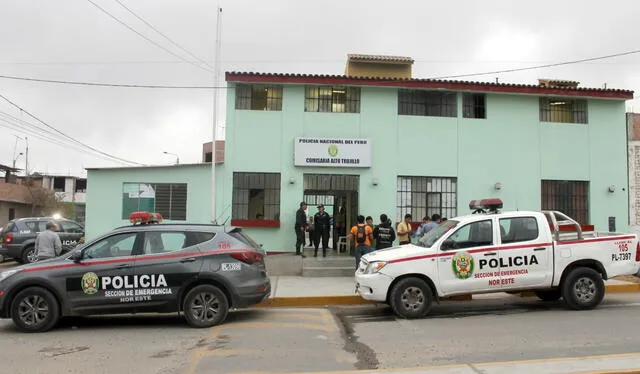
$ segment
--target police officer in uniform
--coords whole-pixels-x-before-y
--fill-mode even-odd
[[[315,228],[314,233],[314,246],[315,248],[314,257],[317,257],[320,240],[322,240],[323,257],[326,257],[326,250],[327,250],[330,233],[330,224],[331,216],[324,210],[324,205],[320,204],[317,208],[318,208],[318,212],[314,216],[314,224]]]
[[[301,255],[299,256],[305,257],[302,251],[304,249],[305,235],[306,230],[308,226],[306,214],[305,209],[306,211],[307,206],[306,202],[301,202],[300,207],[296,212],[295,230],[296,234],[296,255]]]
[[[376,249],[380,249],[387,248],[391,247],[396,238],[396,235],[391,223],[386,214],[381,214],[380,219],[380,225],[376,226],[373,232],[374,239],[376,240]]]

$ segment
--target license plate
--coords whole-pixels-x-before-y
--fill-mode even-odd
[[[239,263],[222,263],[222,271],[240,271],[241,269],[241,264]]]

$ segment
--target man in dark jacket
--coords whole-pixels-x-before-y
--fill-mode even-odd
[[[304,246],[305,238],[305,233],[308,225],[305,211],[307,207],[306,202],[301,202],[300,207],[296,212],[295,230],[296,234],[296,255],[301,255],[299,256],[305,257],[302,251]]]
[[[396,238],[395,232],[392,226],[391,222],[385,213],[380,216],[380,224],[375,227],[373,235],[376,242],[376,249],[380,249],[387,248],[393,246],[393,242]]]
[[[330,233],[330,224],[331,216],[324,210],[324,205],[320,204],[317,208],[318,208],[318,212],[314,216],[314,246],[315,248],[314,257],[317,257],[320,240],[322,240],[323,257],[326,257],[326,250],[327,250]]]

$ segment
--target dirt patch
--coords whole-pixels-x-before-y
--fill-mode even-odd
[[[640,277],[635,276],[631,275],[627,275],[625,276],[620,276],[612,278],[613,279],[621,281],[625,281],[633,283],[640,283]]]

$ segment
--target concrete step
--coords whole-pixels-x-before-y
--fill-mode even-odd
[[[333,266],[311,267],[303,267],[302,276],[305,277],[353,277],[355,273],[355,264],[351,264],[350,266]]]

